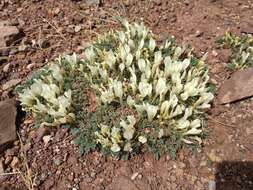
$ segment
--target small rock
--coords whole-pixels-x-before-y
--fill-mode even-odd
[[[6,21],[0,21],[0,47],[7,47],[11,45],[11,44],[22,36],[20,32],[16,26],[10,26],[10,23]],[[0,51],[0,54],[2,54],[2,51]]]
[[[16,110],[15,101],[13,100],[6,100],[0,102],[0,153],[4,150],[5,146],[15,141],[16,139],[16,127],[15,123],[16,121],[16,117],[17,111]]]
[[[94,178],[96,175],[96,173],[95,172],[91,172],[90,177]]]
[[[30,142],[26,144],[23,146],[23,151],[26,152],[31,149],[31,145],[32,145]]]
[[[131,176],[131,180],[135,180],[136,178],[139,174],[137,171],[136,173],[135,173]]]
[[[51,188],[54,184],[54,180],[50,178],[48,178],[44,183],[44,188],[47,189],[53,189]]]
[[[22,44],[18,46],[18,51],[21,52],[25,51],[27,48],[28,47],[24,44]]]
[[[204,32],[202,32],[198,30],[197,30],[195,34],[196,37],[199,37],[203,36]]]
[[[54,159],[53,160],[54,164],[57,166],[61,165],[62,164],[62,160],[60,159],[56,159],[58,158]]]
[[[138,176],[138,179],[142,179],[142,175],[140,173]]]
[[[58,7],[54,9],[54,14],[57,15],[59,14],[60,10]]]
[[[4,168],[2,160],[0,158],[0,175],[4,173]]]
[[[23,21],[21,18],[20,18],[18,18],[18,22],[20,27],[26,26],[25,25],[24,19]]]
[[[175,182],[176,181],[176,177],[173,175],[172,176],[171,175],[169,179],[171,182]]]
[[[21,7],[17,8],[17,12],[21,12],[23,9],[24,8]]]
[[[89,6],[95,5],[99,6],[101,4],[100,0],[85,0],[85,3]]]
[[[207,162],[205,161],[201,161],[200,164],[201,167],[203,167],[207,165]]]
[[[45,145],[46,146],[49,142],[51,139],[51,135],[47,135],[43,137],[43,141]]]
[[[179,168],[183,169],[187,166],[182,162],[179,162],[178,166],[179,164]]]
[[[246,130],[246,134],[249,136],[253,134],[253,127],[247,127]]]
[[[76,25],[78,26],[75,26],[74,30],[76,33],[80,31],[82,28],[82,26],[80,25]]]
[[[3,68],[3,72],[7,73],[9,71],[10,67],[10,63],[7,63]]]
[[[72,173],[68,175],[69,182],[70,180],[72,182],[74,179],[74,174]]]
[[[16,48],[11,48],[9,54],[10,55],[14,55],[18,53],[18,49]]]
[[[10,165],[12,169],[15,169],[17,166],[19,162],[19,159],[15,156],[14,156]]]
[[[175,23],[177,20],[177,16],[175,15],[173,15],[170,20],[171,23]]]
[[[253,96],[253,88],[252,83],[253,85],[253,68],[249,68],[239,71],[238,71],[232,74],[231,78],[224,82],[221,86],[218,93],[218,97],[220,104],[224,104],[229,103],[246,98]]]
[[[15,154],[15,153],[14,149],[7,149],[5,153],[5,157],[12,156],[16,155]]]
[[[213,56],[216,57],[217,57],[218,54],[217,51],[213,50],[212,53]]]
[[[37,138],[36,138],[35,142],[38,142],[42,140],[42,139],[45,135],[49,135],[50,133],[50,132],[49,128],[47,128],[43,126],[39,128],[36,133]]]
[[[207,153],[208,158],[213,162],[221,162],[221,158],[215,154],[213,150],[212,149],[210,153]]]
[[[29,70],[32,70],[33,67],[34,69],[35,63],[30,63],[32,64],[28,64],[26,68]]]
[[[14,79],[7,81],[4,85],[3,83],[2,89],[5,90],[6,90],[15,86],[21,82],[21,79]]]
[[[10,164],[12,160],[12,156],[8,156],[7,158],[6,156],[4,163],[5,165],[9,165]]]
[[[216,182],[212,180],[208,182],[208,190],[216,190]]]

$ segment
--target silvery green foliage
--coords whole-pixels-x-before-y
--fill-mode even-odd
[[[19,93],[18,93],[21,104],[26,111],[31,111],[35,115],[36,119],[42,120],[41,121],[40,125],[51,126],[58,126],[61,124],[70,123],[76,119],[71,106],[72,102],[72,92],[70,88],[67,89],[65,82],[67,76],[69,76],[72,70],[76,69],[77,62],[77,58],[75,54],[71,56],[68,55],[62,58],[59,58],[54,61],[50,63],[45,67],[39,70],[37,76],[34,77],[23,86],[19,86]]]
[[[86,76],[91,83],[93,88],[98,92],[101,104],[109,104],[116,102],[127,105],[138,112],[140,116],[147,118],[151,122],[155,120],[160,122],[159,138],[164,137],[165,131],[172,130],[182,134],[183,138],[187,139],[196,137],[202,133],[202,124],[200,116],[206,108],[210,108],[210,103],[214,97],[207,85],[209,79],[208,70],[204,62],[204,57],[200,59],[195,58],[186,47],[180,47],[176,45],[173,39],[167,40],[163,45],[158,46],[151,32],[142,24],[130,24],[126,21],[123,21],[124,31],[120,31],[110,32],[104,36],[100,37],[93,45],[85,50],[86,59],[83,68]],[[131,151],[131,144],[124,143],[123,141],[129,142],[136,135],[139,139],[139,141],[145,143],[147,140],[145,136],[137,136],[135,128],[139,126],[133,125],[129,120],[129,125],[121,125],[124,130],[103,124],[100,125],[100,131],[96,132],[97,138],[97,142],[104,146],[110,147],[113,152],[117,152],[121,150],[127,150]],[[122,120],[122,124],[127,122]]]

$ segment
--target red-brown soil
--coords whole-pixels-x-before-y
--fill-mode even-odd
[[[151,28],[157,39],[162,40],[173,34],[180,43],[184,42],[195,47],[196,54],[201,55],[209,51],[207,63],[210,67],[211,79],[217,83],[217,87],[231,75],[226,66],[230,52],[216,48],[215,40],[229,30],[238,34],[252,31],[253,19],[253,0],[247,0],[105,0],[98,6],[88,6],[85,1],[65,0],[2,0],[6,2],[2,8],[0,2],[0,19],[9,21],[15,24],[24,32],[25,37],[11,46],[13,50],[23,43],[29,47],[24,51],[17,51],[8,57],[7,63],[0,64],[0,85],[11,79],[20,78],[24,80],[35,70],[43,66],[48,61],[64,53],[76,52],[81,53],[80,46],[85,46],[97,35],[116,27],[111,15],[120,15],[127,18],[131,21],[142,21]],[[153,156],[146,153],[133,157],[127,161],[117,160],[105,157],[96,152],[81,157],[69,131],[62,129],[50,131],[52,139],[46,146],[43,140],[36,138],[37,129],[33,128],[34,122],[30,117],[25,118],[20,127],[19,132],[25,147],[28,163],[35,178],[35,189],[46,190],[52,189],[57,190],[73,189],[88,190],[100,190],[104,189],[119,190],[205,190],[216,181],[217,189],[240,189],[253,187],[252,177],[245,180],[242,176],[236,174],[244,171],[246,167],[235,167],[234,175],[226,175],[226,171],[218,169],[223,163],[236,161],[239,166],[244,163],[248,164],[248,168],[252,170],[253,154],[253,100],[248,100],[226,105],[218,105],[216,98],[212,108],[208,114],[208,137],[204,141],[202,147],[195,150],[185,149],[180,151],[177,160],[173,161],[169,156],[164,156],[159,160],[155,160]],[[5,172],[13,172],[11,164],[16,158],[20,158],[15,167],[19,168],[22,164],[20,156],[20,144],[17,140],[13,148],[7,150],[0,158],[4,164]],[[8,175],[0,176],[0,189],[26,189],[20,175]],[[0,90],[1,100],[14,96],[12,91],[4,91]],[[221,181],[229,178],[230,184],[225,187],[218,187],[218,177]],[[2,67],[9,62],[10,66],[9,72],[2,72]],[[80,25],[82,30],[77,31]]]

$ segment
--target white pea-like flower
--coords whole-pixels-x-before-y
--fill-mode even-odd
[[[164,118],[168,118],[169,116],[169,112],[170,104],[168,100],[164,101],[161,105],[160,111],[160,115]]]
[[[158,106],[155,106],[148,103],[144,104],[146,112],[147,112],[148,120],[151,121],[153,120],[156,115],[158,110]]]
[[[138,86],[139,92],[141,97],[143,98],[147,96],[150,96],[152,92],[152,84],[149,84],[149,83],[145,81],[141,81]]]
[[[110,133],[110,127],[109,126],[104,124],[100,124],[101,134],[105,136],[105,135],[109,135]]]
[[[146,65],[146,63],[144,59],[139,59],[137,65],[138,63],[138,67],[141,72],[145,73]]]
[[[135,103],[134,99],[129,95],[127,98],[127,103],[129,107],[133,107],[133,106]]]
[[[120,151],[121,149],[119,145],[115,143],[113,143],[110,149],[111,149],[112,152],[116,153]]]
[[[191,129],[184,133],[184,135],[198,135],[202,133],[202,130],[200,129],[195,128],[191,128]]]
[[[149,48],[152,53],[155,49],[156,45],[156,44],[155,40],[151,37],[149,41]]]
[[[90,48],[86,48],[84,53],[87,60],[89,60],[91,63],[93,61],[96,55],[94,50],[93,47],[88,47]]]
[[[58,81],[62,81],[63,79],[63,75],[62,74],[63,72],[59,65],[54,63],[55,64],[51,64],[50,67],[51,72],[52,70],[52,74],[53,78],[57,80]]]
[[[112,50],[111,50],[106,53],[105,62],[110,68],[113,68],[116,62],[116,58]]]
[[[156,95],[160,95],[166,93],[167,89],[166,84],[166,79],[164,78],[159,78],[157,82],[155,90],[156,90]]]
[[[129,53],[126,58],[126,66],[129,67],[131,66],[133,59],[133,55],[130,53]]]
[[[200,119],[196,119],[192,121],[190,125],[191,128],[197,128],[201,127],[201,123]]]
[[[138,141],[142,143],[143,144],[145,144],[147,142],[147,138],[143,136],[139,136],[138,139]]]
[[[180,129],[186,129],[190,126],[190,122],[187,120],[183,118],[179,120],[178,120],[177,124],[177,128]]]
[[[131,152],[133,150],[132,147],[131,143],[129,142],[127,142],[124,146],[123,150],[127,152]]]
[[[112,85],[114,92],[115,96],[119,98],[121,100],[122,100],[123,94],[123,89],[122,82],[118,81],[113,81]]]

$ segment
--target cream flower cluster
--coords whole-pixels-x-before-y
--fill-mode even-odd
[[[100,127],[100,131],[95,132],[95,133],[97,137],[97,142],[101,144],[104,148],[110,148],[111,151],[116,153],[122,150],[126,152],[130,152],[133,150],[132,146],[132,142],[136,137],[135,138],[136,128],[135,130],[136,124],[136,120],[133,115],[129,115],[126,120],[121,120],[119,126],[115,126],[111,127],[105,124],[100,124],[99,129]],[[142,136],[138,136],[138,141],[143,144],[148,140],[146,138]]]
[[[64,64],[68,64],[69,69],[71,70],[75,68],[77,63],[77,58],[75,54],[71,56],[70,55],[58,59],[54,62],[50,63],[44,68],[39,71],[46,74],[42,74],[37,78],[33,79],[31,85],[23,89],[19,94],[19,98],[21,103],[25,110],[30,111],[37,116],[41,117],[44,121],[40,125],[51,126],[60,126],[58,125],[71,122],[75,119],[75,115],[71,111],[72,97],[72,93],[71,89],[64,89],[64,81],[66,72]],[[45,121],[46,116],[49,116],[51,121]]]
[[[163,130],[173,130],[178,132],[184,136],[195,136],[201,134],[202,130],[202,123],[199,117],[203,110],[210,107],[210,103],[214,96],[209,90],[207,84],[209,80],[208,70],[204,62],[204,57],[200,59],[195,58],[187,48],[176,46],[173,39],[167,40],[163,45],[158,46],[151,32],[142,24],[130,24],[126,21],[122,22],[126,30],[111,32],[100,38],[90,47],[86,48],[85,53],[85,63],[84,67],[87,66],[86,76],[91,83],[93,88],[99,93],[99,98],[102,104],[109,104],[113,102],[126,103],[131,108],[135,110],[142,116],[146,117],[149,121],[158,120],[160,123],[160,137],[163,137]],[[112,151],[116,152],[120,149],[117,145],[122,139],[110,134],[106,134],[108,138],[104,139],[104,132],[97,133],[98,142],[103,145],[112,143]],[[118,134],[117,129],[107,126],[108,131],[114,134]],[[131,137],[131,133],[123,137]],[[127,131],[134,131],[133,127]],[[101,131],[105,129],[101,125]]]

